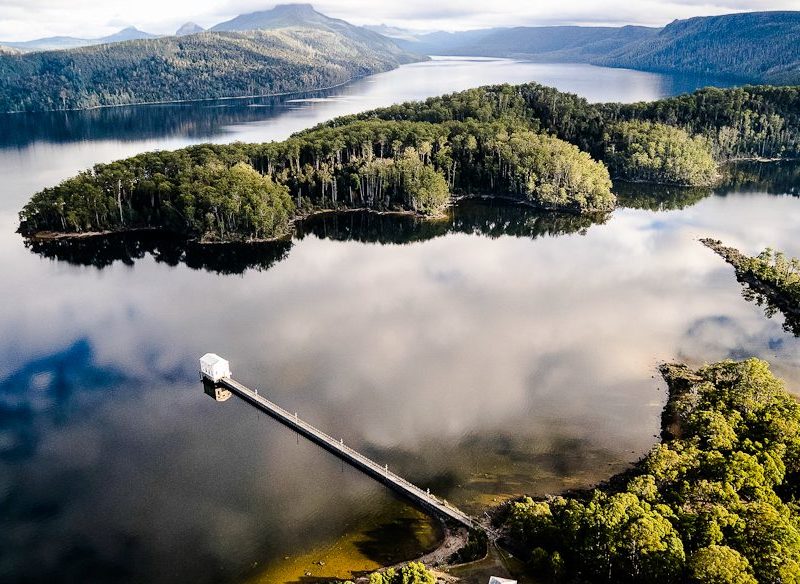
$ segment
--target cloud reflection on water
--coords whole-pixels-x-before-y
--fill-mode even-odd
[[[128,265],[113,262],[101,271],[32,254],[14,233],[17,211],[32,193],[92,164],[155,148],[172,148],[202,139],[269,140],[339,113],[492,81],[553,80],[566,89],[597,89],[594,98],[651,98],[671,91],[657,75],[606,70],[603,84],[583,70],[512,62],[428,64],[424,76],[406,69],[351,86],[342,99],[264,113],[260,122],[238,125],[240,112],[196,120],[197,112],[163,128],[147,107],[138,111],[148,123],[117,127],[115,118],[70,126],[74,119],[39,132],[24,126],[0,151],[0,264],[6,268],[0,283],[0,377],[13,386],[2,395],[13,396],[14,372],[24,372],[33,407],[25,427],[37,430],[26,456],[0,461],[1,539],[0,572],[67,580],[202,581],[241,580],[256,562],[280,565],[284,556],[330,544],[345,532],[360,534],[409,514],[379,487],[235,400],[217,405],[202,393],[195,374],[196,358],[210,349],[232,358],[235,375],[335,435],[456,502],[475,509],[499,495],[590,484],[633,460],[653,443],[665,392],[653,375],[658,362],[675,357],[701,362],[748,353],[768,358],[796,392],[800,384],[798,341],[742,298],[731,269],[693,239],[714,236],[753,254],[769,244],[799,256],[797,198],[766,195],[765,188],[689,201],[674,208],[656,199],[638,209],[619,209],[606,224],[527,231],[501,226],[416,237],[410,245],[381,245],[373,232],[359,241],[322,239],[313,232],[293,242],[288,257],[236,275],[221,275],[201,256],[185,265],[168,246],[159,250],[160,263],[145,249],[126,249]],[[71,347],[84,347],[69,396],[48,392],[59,375],[45,364],[71,354]],[[370,559],[359,555],[351,561],[367,567]],[[794,174],[780,192],[796,187]]]
[[[55,343],[69,344],[78,330],[92,348],[92,367],[111,368],[129,380],[112,390],[99,411],[79,410],[63,424],[51,426],[31,463],[5,468],[4,492],[18,498],[17,508],[40,509],[30,524],[14,518],[10,534],[42,557],[41,564],[73,569],[128,570],[124,557],[136,559],[138,575],[158,572],[170,553],[186,555],[174,572],[196,577],[191,564],[207,562],[220,569],[241,570],[254,558],[275,557],[326,539],[352,521],[354,508],[371,514],[386,508],[385,493],[355,472],[342,472],[335,461],[234,400],[221,406],[206,398],[194,380],[195,358],[210,349],[230,357],[237,377],[269,394],[275,401],[458,503],[475,510],[496,495],[550,490],[591,483],[634,459],[654,442],[664,393],[654,376],[657,363],[674,357],[699,362],[748,354],[767,357],[796,390],[799,378],[798,342],[742,298],[729,268],[694,239],[701,236],[719,237],[752,252],[768,242],[796,255],[797,199],[751,193],[709,197],[684,209],[657,213],[634,209],[619,209],[608,222],[579,233],[536,238],[455,233],[401,246],[329,240],[310,235],[295,241],[288,257],[267,270],[229,277],[156,262],[147,254],[132,267],[116,263],[100,271],[41,259],[22,249],[2,252],[14,258],[22,288],[1,284],[7,302],[0,310],[4,330],[3,355],[42,354]]]

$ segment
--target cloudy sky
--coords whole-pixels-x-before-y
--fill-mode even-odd
[[[319,11],[360,24],[389,24],[426,30],[439,29],[451,30],[510,25],[587,24],[634,24],[663,25],[676,18],[755,10],[783,10],[800,9],[800,0],[562,0],[555,2],[547,0],[393,0],[318,0],[313,3]],[[165,34],[173,32],[185,21],[194,21],[203,26],[210,26],[240,13],[271,8],[275,3],[268,0],[0,0],[0,40],[15,41],[57,35],[88,37],[104,36],[126,26],[132,25],[152,33]]]

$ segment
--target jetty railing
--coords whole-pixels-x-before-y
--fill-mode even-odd
[[[229,377],[218,380],[218,384],[282,423],[388,487],[411,502],[440,518],[453,521],[471,529],[485,529],[480,523],[447,502],[424,490],[388,469],[388,465],[382,466],[344,443],[343,439],[337,440],[299,417],[297,413],[293,414],[237,381]]]

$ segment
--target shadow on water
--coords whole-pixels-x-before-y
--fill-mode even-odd
[[[776,195],[800,196],[800,162],[795,161],[771,162],[739,162],[728,164],[722,168],[722,183],[714,187],[681,187],[620,182],[615,183],[614,190],[622,207],[660,212],[665,211],[681,210],[690,207],[711,196],[725,196],[730,193],[763,192]]]
[[[742,286],[742,295],[745,300],[755,303],[759,307],[763,308],[766,318],[771,319],[780,314],[784,317],[783,330],[799,338],[800,338],[800,316],[795,312],[787,309],[786,303],[791,301],[771,296],[753,285],[753,283],[737,274],[737,279]]]
[[[241,274],[248,270],[264,271],[288,256],[292,244],[286,241],[246,244],[201,245],[188,242],[183,238],[151,232],[131,233],[73,239],[43,240],[25,240],[26,248],[43,257],[78,266],[84,266],[102,269],[119,262],[130,266],[149,255],[157,262],[173,266],[183,264],[192,269],[203,270],[224,275]]]
[[[781,195],[800,196],[800,161],[780,161],[776,162],[741,162],[730,165],[725,169],[726,190],[735,190],[739,192],[765,192],[771,194]]]
[[[391,565],[408,558],[419,552],[422,544],[418,531],[420,522],[411,517],[399,517],[391,521],[383,523],[363,533],[363,539],[355,545],[361,554],[380,565]],[[432,541],[440,541],[440,534],[433,538],[428,538]],[[392,546],[387,546],[387,542],[393,542]]]
[[[30,360],[0,380],[0,463],[13,467],[38,455],[46,436],[52,427],[68,427],[75,416],[85,416],[90,405],[100,403],[109,389],[125,381],[125,376],[115,369],[98,365],[94,349],[89,341],[84,338],[57,352]],[[28,488],[23,481],[13,481],[0,490],[0,522],[9,529],[0,529],[0,544],[7,555],[4,562],[0,554],[0,575],[14,573],[14,563],[32,553],[20,533],[30,533],[34,526],[46,525],[65,514],[71,489],[82,487],[75,483],[63,489]],[[57,553],[58,577],[63,581],[117,581],[130,575],[131,562],[127,560],[137,539],[119,532],[109,544],[115,551],[102,554],[88,538],[76,538]],[[29,582],[51,580],[44,576],[40,580],[29,570]]]
[[[477,200],[465,200],[456,205],[446,219],[428,220],[409,215],[391,214],[384,215],[363,211],[321,214],[298,223],[296,237],[299,241],[310,236],[331,240],[400,245],[429,240],[457,232],[493,238],[504,236],[524,237],[533,239],[571,234],[584,234],[592,225],[603,222],[605,218],[543,213],[515,204]],[[173,266],[183,264],[190,268],[226,275],[241,274],[249,270],[264,271],[287,258],[293,244],[289,241],[260,243],[200,245],[176,236],[143,232],[69,239],[43,240],[25,240],[26,248],[43,257],[75,265],[102,269],[119,262],[130,266],[149,255],[157,262]]]
[[[583,216],[538,211],[526,206],[498,199],[464,199],[454,205],[445,218],[430,220],[407,214],[379,214],[361,210],[322,213],[300,222],[296,226],[295,242],[311,236],[326,240],[399,245],[426,241],[452,234],[466,234],[490,238],[509,237],[536,239],[586,233],[594,225],[606,223],[608,216]],[[149,255],[157,262],[173,266],[183,264],[190,268],[225,275],[242,274],[248,270],[265,271],[288,257],[293,244],[289,241],[261,243],[204,245],[188,242],[184,238],[151,232],[133,233],[60,240],[26,240],[25,245],[36,254],[73,265],[102,269],[118,262],[131,265]],[[689,188],[623,183],[614,184],[620,207],[658,212],[681,210],[690,207],[711,196],[725,196],[729,193],[747,191],[799,196],[800,163],[794,161],[777,163],[738,163],[725,168],[726,183],[714,188]]]
[[[589,438],[572,435],[555,426],[542,422],[539,430],[526,431],[518,425],[513,433],[500,432],[468,434],[452,445],[426,444],[423,449],[428,453],[424,460],[420,459],[418,450],[405,449],[396,445],[386,448],[370,444],[361,449],[371,458],[388,461],[391,466],[403,470],[407,479],[423,488],[428,488],[468,513],[480,514],[487,507],[509,496],[524,493],[536,496],[594,484],[607,477],[610,471],[624,468],[629,461],[621,459],[610,450]]]
[[[131,142],[177,136],[198,140],[211,138],[224,134],[229,126],[258,122],[265,120],[265,112],[274,111],[275,115],[279,112],[294,107],[290,100],[326,97],[335,94],[335,89],[279,96],[179,103],[115,107],[81,111],[8,114],[0,114],[0,148],[14,147],[21,148],[36,142],[63,143],[110,140]]]
[[[534,239],[572,234],[584,234],[590,226],[605,222],[605,216],[582,216],[540,212],[525,206],[509,202],[485,199],[465,199],[456,204],[443,219],[430,220],[408,215],[377,214],[364,211],[320,214],[298,225],[297,239],[302,239],[310,235],[329,240],[400,245],[429,240],[451,234],[460,233],[491,238],[507,236]]]
[[[107,388],[119,384],[124,376],[118,371],[97,366],[93,348],[87,339],[79,339],[67,348],[47,356],[33,359],[8,375],[0,381],[0,426],[3,438],[0,442],[0,461],[17,461],[33,457],[48,424],[65,424],[71,414],[73,401],[82,388],[90,387],[98,393]]]
[[[436,549],[440,545],[444,535],[441,526],[438,522],[427,519],[421,512],[413,511],[411,515],[398,516],[365,526],[360,530],[353,543],[353,551],[357,556],[365,558],[374,566],[389,566],[418,557]],[[286,584],[323,584],[342,581],[341,559],[335,558],[333,567],[324,561],[315,560],[310,567],[315,573],[306,571],[305,575],[299,576],[284,574]],[[346,568],[351,580],[369,576],[370,570],[351,570]],[[266,580],[257,577],[253,582],[276,582],[279,574],[269,573]],[[316,555],[330,558],[329,554],[321,551]]]
[[[714,192],[711,188],[693,187],[676,187],[657,185],[646,185],[630,183],[617,183],[614,188],[620,207],[657,212],[682,210],[693,206],[708,197],[712,196]]]

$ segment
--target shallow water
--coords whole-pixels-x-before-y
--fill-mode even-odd
[[[592,99],[651,99],[685,87],[682,80],[632,71],[448,58],[369,78],[311,100],[258,100],[134,108],[0,120],[0,263],[6,268],[0,290],[0,550],[0,581],[309,581],[304,577],[343,576],[416,555],[435,543],[437,534],[431,522],[361,475],[234,398],[220,405],[204,395],[196,374],[198,356],[210,350],[231,358],[235,377],[417,483],[474,513],[502,497],[592,484],[635,460],[653,444],[665,395],[655,369],[663,360],[680,359],[693,363],[753,355],[768,358],[793,391],[800,389],[799,341],[743,297],[731,269],[695,239],[713,236],[752,254],[769,245],[800,256],[797,166],[754,167],[763,177],[710,193],[658,192],[628,186],[623,204],[605,223],[542,214],[504,205],[463,202],[447,220],[431,223],[356,213],[319,217],[305,224],[291,243],[225,251],[224,261],[201,250],[145,236],[68,246],[27,248],[15,232],[17,211],[31,193],[94,162],[195,141],[270,140],[339,114],[490,82],[535,80],[582,92]]]

